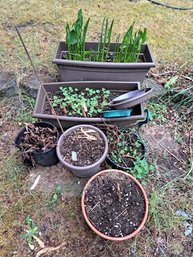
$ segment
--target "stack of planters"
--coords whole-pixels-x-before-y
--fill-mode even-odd
[[[61,163],[78,177],[91,177],[83,190],[82,201],[82,211],[88,225],[99,235],[106,239],[120,241],[131,238],[141,230],[147,218],[148,208],[147,196],[143,188],[137,180],[126,172],[120,170],[130,171],[130,168],[138,168],[135,177],[140,179],[144,167],[140,168],[135,164],[145,158],[145,145],[138,135],[131,132],[128,126],[144,120],[145,114],[143,102],[149,96],[150,90],[140,90],[140,85],[149,69],[155,66],[153,62],[149,48],[145,43],[146,39],[146,29],[134,32],[134,22],[130,27],[122,39],[118,36],[116,43],[110,43],[114,20],[109,24],[108,19],[103,19],[99,42],[85,42],[90,19],[83,25],[83,15],[80,9],[77,19],[70,28],[69,24],[66,25],[66,42],[59,42],[53,62],[58,66],[62,82],[44,84],[39,90],[33,116],[58,127],[58,121],[66,130],[59,138],[56,149],[57,155]],[[98,172],[102,163],[106,159],[109,165],[115,169]]]

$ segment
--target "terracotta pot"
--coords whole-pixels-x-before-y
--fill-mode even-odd
[[[79,177],[90,177],[100,170],[100,166],[101,164],[106,158],[108,151],[108,142],[106,137],[104,133],[99,129],[91,125],[79,125],[72,127],[67,130],[63,133],[59,139],[56,150],[57,151],[57,155],[61,163],[67,168],[71,170],[73,174]],[[75,166],[66,162],[63,158],[61,153],[60,150],[61,145],[65,137],[67,137],[72,131],[77,129],[81,127],[90,128],[98,132],[103,139],[105,144],[105,149],[103,154],[98,161],[88,166],[84,166],[78,167],[80,166]]]
[[[81,201],[81,205],[84,218],[85,218],[86,222],[91,229],[99,236],[105,239],[113,241],[122,241],[127,240],[133,237],[138,234],[143,227],[147,219],[148,213],[148,201],[146,193],[144,189],[140,183],[134,177],[129,174],[119,170],[110,169],[108,170],[104,170],[96,174],[91,178],[89,180],[85,186],[83,190]],[[85,208],[85,203],[84,205],[85,199],[85,194],[86,190],[91,183],[99,176],[100,176],[106,173],[112,173],[117,172],[123,174],[127,176],[140,188],[143,194],[145,203],[145,211],[143,219],[141,223],[137,229],[135,231],[128,235],[123,237],[111,237],[104,234],[100,232],[93,226],[88,217]]]

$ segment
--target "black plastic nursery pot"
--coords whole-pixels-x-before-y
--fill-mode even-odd
[[[134,163],[133,165],[129,167],[129,166],[120,165],[115,162],[116,161],[111,158],[109,157],[111,156],[107,155],[106,160],[107,164],[110,165],[113,169],[117,169],[125,171],[129,171],[130,169],[130,168],[134,167]],[[134,136],[138,138],[139,140],[140,138],[140,142],[142,146],[142,151],[143,151],[141,159],[142,161],[146,156],[146,148],[145,143],[141,140],[140,136],[135,133],[134,132],[132,136]]]
[[[32,152],[32,156],[34,160],[36,163],[45,167],[47,166],[51,166],[58,163],[59,161],[59,160],[56,153],[56,146],[44,152]],[[21,145],[24,133],[26,130],[26,128],[24,127],[20,129],[15,139],[15,146],[19,149],[21,150],[20,144]],[[41,127],[47,127],[52,129],[56,127],[55,126],[47,122],[35,122],[37,123],[33,123],[33,125]],[[56,143],[57,143],[59,136],[58,129],[57,132],[57,136],[55,144]]]
[[[135,90],[140,89],[140,82],[131,82],[109,81],[81,81],[77,82],[73,82],[67,82],[51,83],[43,84],[43,87],[40,87],[38,93],[36,100],[36,104],[32,116],[51,123],[58,127],[58,123],[55,115],[46,113],[44,109],[46,101],[46,97],[45,90],[48,94],[58,92],[60,87],[67,87],[78,88],[79,90],[87,88],[100,89],[104,88],[122,93]],[[144,120],[145,116],[143,102],[132,107],[132,112],[130,116],[126,117],[113,118],[91,117],[74,117],[65,115],[61,116],[57,116],[63,128],[69,128],[69,127],[81,124],[86,124],[90,125],[108,123],[114,124],[125,127],[129,125],[134,124],[137,122]]]
[[[122,63],[104,62],[82,61],[70,60],[64,59],[64,53],[68,51],[67,46],[65,42],[62,41],[58,43],[55,55],[52,62],[58,66],[61,77],[61,81],[110,81],[134,81],[143,82],[146,75],[150,68],[155,67],[155,63],[154,62],[148,44],[142,44],[140,55],[140,61],[136,63]],[[98,46],[98,42],[86,42],[85,49],[86,51],[89,50],[97,51]],[[113,54],[116,44],[116,43],[111,43],[109,49]]]

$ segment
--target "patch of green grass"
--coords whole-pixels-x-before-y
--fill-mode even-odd
[[[147,106],[147,107],[149,110],[151,114],[151,120],[153,121],[155,120],[161,123],[166,123],[167,121],[167,120],[164,116],[164,115],[167,111],[167,107],[165,103],[159,102],[161,103],[157,103],[152,101],[148,101]]]
[[[24,123],[32,123],[36,121],[38,119],[33,118],[32,116],[32,112],[35,106],[35,99],[31,97],[26,95],[25,97],[24,95],[22,99],[23,103],[23,104],[19,110],[17,115],[16,118],[16,122],[23,124]]]

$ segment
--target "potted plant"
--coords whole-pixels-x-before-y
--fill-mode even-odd
[[[87,82],[82,81],[78,82],[64,82],[43,84],[43,86],[39,88],[38,94],[36,100],[36,104],[32,116],[52,123],[58,127],[58,123],[52,109],[53,107],[60,121],[60,122],[64,128],[84,123],[88,124],[109,123],[119,124],[121,126],[127,126],[130,124],[143,120],[145,117],[143,103],[138,104],[135,106],[131,107],[132,110],[129,116],[113,118],[103,118],[101,112],[108,108],[107,103],[113,98],[120,94],[130,91],[140,89],[140,86],[138,82],[123,82],[101,81]],[[52,108],[50,106],[47,101],[45,90],[52,103]]]
[[[113,167],[114,168],[126,170],[134,166],[135,161],[139,158],[139,159],[143,159],[145,156],[146,150],[145,145],[143,141],[139,135],[133,132],[131,128],[120,128],[115,125],[104,125],[103,127],[102,125],[104,131],[107,136],[109,144],[109,153],[107,157],[107,159],[108,163],[112,165]]]
[[[39,164],[43,166],[50,166],[55,164],[59,161],[57,157],[56,150],[56,145],[59,135],[57,128],[53,125],[49,123],[45,122],[38,122],[34,123],[26,123],[24,127],[20,129],[15,139],[15,146],[21,151],[24,162],[31,164],[33,167],[35,164]]]
[[[82,10],[79,10],[77,19],[73,24],[71,29],[67,22],[66,29],[66,41],[59,42],[52,62],[58,65],[62,81],[109,81],[107,80],[116,81],[137,81],[142,82],[144,79],[146,74],[151,67],[155,67],[148,44],[145,44],[147,31],[139,29],[138,31],[134,32],[134,21],[121,40],[119,35],[115,43],[111,43],[111,36],[113,28],[113,20],[110,25],[108,19],[103,18],[100,35],[99,42],[86,42],[86,39],[90,18],[89,18],[84,25],[83,20]]]
[[[88,181],[83,190],[81,201],[82,212],[86,222],[91,229],[98,235],[107,240],[118,241],[128,240],[137,234],[143,227],[146,221],[148,213],[148,199],[145,191],[139,182],[132,176],[122,171],[112,169],[114,170],[105,170],[96,174]]]
[[[73,127],[72,127],[65,131],[61,136],[58,142],[57,147],[57,154],[60,161],[64,166],[72,171],[74,175],[81,177],[89,177],[91,176],[100,170],[100,165],[105,159],[107,155],[108,151],[108,144],[107,139],[103,132],[99,129],[93,126],[89,125],[78,125]]]

